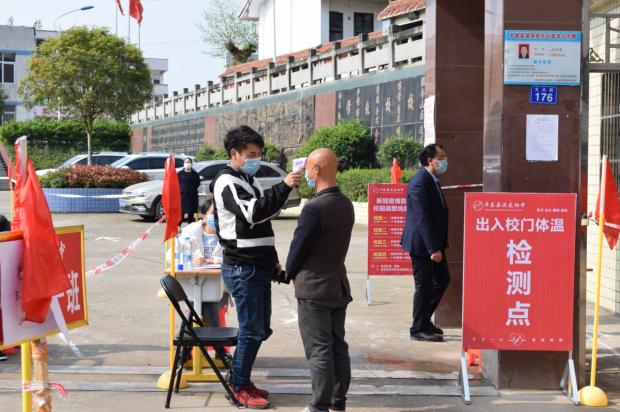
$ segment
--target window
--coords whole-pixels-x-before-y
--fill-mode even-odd
[[[356,36],[362,33],[369,33],[374,31],[374,15],[371,13],[354,13],[354,35]]]
[[[158,79],[154,79],[153,82],[154,84],[158,85],[160,84],[160,80]]]
[[[144,170],[149,168],[149,163],[147,158],[141,158],[133,160],[127,163],[126,166],[134,170]]]
[[[156,157],[158,158],[151,158],[149,161],[149,169],[164,169],[167,158],[163,158]]]
[[[0,83],[15,83],[14,75],[15,53],[0,53]]]
[[[80,160],[73,164],[80,165],[87,165],[88,161],[88,158],[86,157]],[[93,160],[94,164],[98,164],[95,157]]]
[[[210,180],[214,179],[217,175],[226,165],[225,163],[221,163],[223,164],[218,164],[206,167],[200,173],[201,178],[204,180]]]
[[[105,155],[103,156],[97,156],[96,159],[96,164],[103,165],[109,165],[117,160],[118,160],[124,157],[125,156],[113,155]]]
[[[4,106],[4,110],[2,115],[0,118],[0,124],[3,124],[11,121],[15,121],[16,119],[16,105],[12,104],[5,104]]]
[[[259,170],[256,175],[258,177],[281,177],[279,173],[277,171],[270,167],[266,165],[261,165]]]
[[[343,39],[343,13],[339,12],[330,11],[329,18],[329,41],[337,41]]]
[[[184,167],[184,158],[175,158],[175,168]]]

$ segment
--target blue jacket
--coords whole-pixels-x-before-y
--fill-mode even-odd
[[[408,185],[406,202],[407,208],[405,227],[401,239],[401,245],[409,254],[428,258],[433,252],[438,251],[444,252],[447,246],[448,230],[448,210],[445,201],[432,176],[426,169],[422,168],[411,180]]]

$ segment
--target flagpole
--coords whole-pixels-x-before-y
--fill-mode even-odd
[[[581,403],[586,406],[607,406],[608,403],[606,394],[601,389],[596,387],[596,379],[597,359],[598,345],[599,323],[601,282],[603,238],[605,223],[605,203],[606,193],[608,160],[607,155],[604,155],[602,161],[602,174],[599,192],[599,221],[596,278],[595,298],[593,328],[591,363],[590,385],[583,388],[579,391],[579,398]]]
[[[131,24],[130,26],[131,18],[131,14],[130,16],[131,10],[128,14],[127,12],[128,18],[128,42],[130,45],[131,41],[131,36],[130,38],[131,32]]]
[[[138,45],[140,51],[141,49],[141,23],[138,23]]]
[[[118,6],[119,5],[115,4],[115,35],[118,36]]]

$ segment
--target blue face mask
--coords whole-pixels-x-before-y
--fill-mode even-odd
[[[310,189],[315,190],[316,188],[316,181],[313,179],[309,177],[308,171],[306,171],[305,174],[305,178],[307,183],[310,188]]]
[[[447,159],[439,160],[438,163],[439,163],[437,169],[436,169],[439,174],[445,174],[448,168],[448,159],[446,158]]]
[[[216,230],[216,228],[214,214],[212,214],[212,213],[208,215],[207,220],[207,226],[213,230]]]
[[[241,168],[242,171],[247,174],[252,176],[256,174],[260,167],[261,158],[260,157],[258,158],[250,159],[246,159],[244,164]]]

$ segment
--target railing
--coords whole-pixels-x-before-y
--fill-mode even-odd
[[[603,40],[592,38],[588,58],[590,72],[597,72],[620,71],[620,56],[617,50],[620,49],[620,14],[608,13],[594,13],[590,15],[590,23],[592,27],[603,26]]]
[[[318,54],[316,49],[311,49],[308,57],[296,60],[291,55],[285,64],[275,65],[272,61],[266,68],[258,70],[254,68],[246,73],[236,73],[232,76],[222,78],[222,83],[216,84],[210,81],[204,89],[197,84],[192,92],[185,88],[182,94],[176,92],[159,102],[146,105],[145,108],[131,117],[131,123],[135,124],[175,116],[278,94],[345,78],[364,75],[365,73],[424,63],[425,43],[423,39],[423,27],[419,26],[411,29],[369,40],[367,34],[360,35],[358,42],[344,47],[336,41],[329,52]]]

